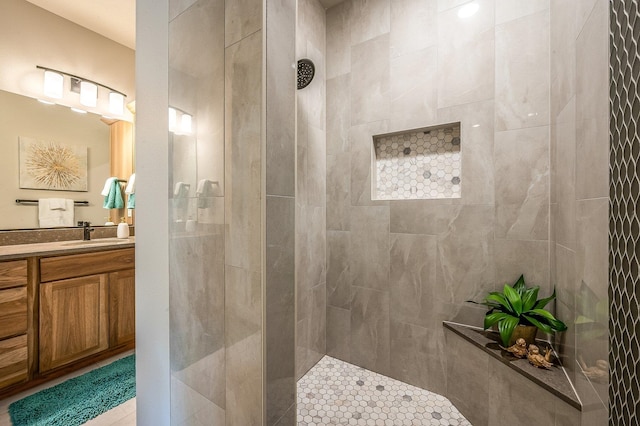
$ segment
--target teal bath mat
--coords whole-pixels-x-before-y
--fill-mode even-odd
[[[75,426],[80,425],[119,405],[135,396],[135,355],[130,355],[115,362],[31,395],[13,403],[9,407],[9,413],[14,426]]]

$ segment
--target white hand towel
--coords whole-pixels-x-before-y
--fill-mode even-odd
[[[214,183],[208,179],[202,179],[198,182],[196,192],[198,196],[200,196],[208,192],[208,187]]]
[[[135,193],[135,173],[133,173],[129,178],[125,191],[126,194],[131,194]]]
[[[101,193],[101,195],[106,196],[108,196],[111,189],[112,182],[115,180],[117,180],[117,177],[110,177],[106,179],[104,187]]]
[[[174,198],[185,198],[189,197],[190,185],[180,181],[181,182],[177,182],[174,186]]]
[[[58,227],[67,227],[74,226],[74,202],[70,199],[64,199],[64,210],[51,208],[51,199],[40,199],[38,204],[39,206],[39,225],[41,228]]]
[[[180,182],[176,182],[174,186],[174,196],[179,196],[180,193],[184,184],[184,182],[178,181]]]
[[[58,198],[50,198],[49,200],[48,198],[49,205],[49,209],[54,210],[66,210],[66,199]]]

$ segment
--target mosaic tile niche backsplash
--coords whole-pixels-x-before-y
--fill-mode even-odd
[[[375,162],[375,194],[374,199],[385,200],[428,199],[461,198],[461,156],[460,123],[428,129],[414,130],[397,134],[374,136]]]

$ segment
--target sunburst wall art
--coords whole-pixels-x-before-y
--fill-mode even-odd
[[[19,155],[20,188],[71,191],[87,191],[87,147],[67,145],[51,141],[43,141],[30,138],[19,137],[20,148]]]

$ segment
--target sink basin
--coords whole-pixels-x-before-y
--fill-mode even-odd
[[[126,243],[130,241],[128,239],[108,238],[102,238],[100,239],[90,240],[84,241],[86,240],[72,241],[62,243],[62,245],[67,246],[79,246],[92,245],[107,244]]]

